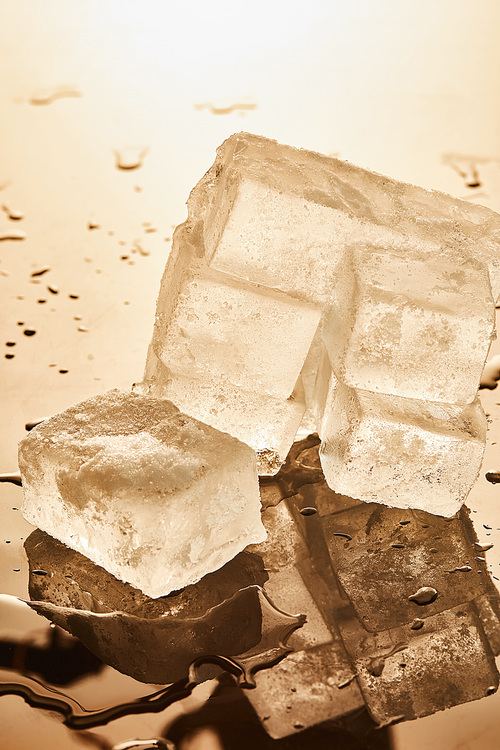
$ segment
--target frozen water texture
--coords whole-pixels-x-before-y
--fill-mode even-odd
[[[477,475],[485,440],[485,418],[475,398],[494,328],[494,303],[500,292],[500,217],[488,209],[396,181],[330,157],[282,145],[262,137],[243,133],[232,136],[220,146],[214,164],[190,194],[187,222],[177,229],[158,298],[156,323],[142,390],[172,400],[188,413],[245,441],[258,452],[260,474],[274,474],[284,459],[306,408],[314,413],[322,442],[321,460],[330,488],[345,495],[402,507],[417,507],[449,517],[459,509]]]
[[[239,441],[183,414],[168,400],[118,391],[111,391],[80,403],[38,425],[20,442],[19,461],[24,491],[23,515],[27,520],[103,567],[119,579],[127,581],[151,597],[158,597],[193,583],[209,572],[218,569],[250,543],[262,541],[266,535],[261,522],[255,453]]]
[[[334,379],[333,390],[326,395],[330,408],[325,413],[321,432],[323,440],[320,454],[322,466],[328,483],[339,493],[350,495],[368,502],[382,502],[395,507],[404,508],[415,507],[444,516],[451,516],[459,510],[479,472],[483,455],[486,436],[486,419],[478,397],[473,403],[463,406],[395,397],[349,388]]]
[[[295,299],[279,291],[256,285],[209,268],[203,256],[204,247],[195,218],[191,217],[186,224],[179,227],[174,234],[173,247],[163,277],[158,300],[155,327],[140,391],[162,398],[169,398],[186,413],[216,428],[228,432],[249,445],[258,453],[260,474],[274,474],[286,457],[305,410],[305,401],[301,371],[318,328],[321,312],[315,305]]]

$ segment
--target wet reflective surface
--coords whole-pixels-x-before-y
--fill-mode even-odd
[[[215,147],[233,132],[246,130],[344,158],[384,174],[500,209],[497,5],[487,2],[461,9],[448,1],[411,14],[404,4],[311,4],[298,10],[257,2],[242,21],[235,4],[201,4],[198,13],[180,3],[166,13],[129,4],[91,2],[77,15],[73,6],[48,0],[40,8],[21,0],[6,7],[0,35],[5,74],[0,81],[3,134],[0,150],[0,271],[3,335],[0,465],[0,592],[0,644],[1,678],[10,693],[0,695],[0,745],[15,750],[84,748],[205,748],[395,748],[399,750],[497,750],[500,712],[492,655],[500,650],[498,617],[500,424],[498,389],[500,343],[494,341],[480,396],[490,420],[487,449],[480,476],[468,500],[478,542],[465,512],[445,524],[422,519],[420,514],[383,513],[345,497],[332,497],[319,480],[314,451],[300,455],[299,482],[284,473],[278,483],[262,483],[262,494],[273,545],[248,551],[215,581],[152,603],[77,558],[68,558],[57,543],[36,531],[20,517],[21,489],[16,484],[16,446],[26,427],[78,401],[113,387],[127,388],[141,379],[160,278],[169,250],[172,228],[184,220],[186,195],[213,161]],[[378,730],[368,711],[382,724],[473,697],[481,699]],[[208,649],[224,653],[189,670],[190,648],[197,657]],[[95,720],[108,722],[69,728],[67,721]],[[50,701],[61,710],[33,707],[30,703]],[[83,640],[65,630],[72,622]],[[117,668],[104,664],[95,654],[108,658]],[[437,676],[429,689],[428,670]]]
[[[479,542],[466,507],[450,520],[419,511],[393,509],[338,495],[329,489],[320,470],[317,436],[312,435],[295,444],[285,465],[274,479],[262,479],[263,519],[268,535],[266,542],[251,546],[219,570],[184,590],[153,600],[38,529],[23,542],[28,565],[28,598],[1,596],[2,621],[18,620],[15,636],[1,638],[1,696],[19,696],[32,710],[49,711],[69,730],[88,731],[111,724],[124,717],[162,714],[191,698],[199,685],[211,685],[212,697],[185,725],[189,731],[225,696],[252,719],[253,732],[271,746],[310,747],[316,735],[332,739],[341,727],[356,747],[390,747],[389,726],[495,694],[499,679],[494,657],[500,650],[500,597],[486,568],[486,554],[492,545]],[[126,700],[108,693],[104,700],[81,701],[78,686],[110,669],[132,678]],[[41,616],[41,628],[33,640],[33,614]]]

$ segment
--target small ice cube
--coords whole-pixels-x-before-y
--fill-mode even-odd
[[[236,439],[183,414],[168,400],[114,390],[75,405],[43,422],[20,442],[19,460],[24,492],[23,516],[30,522],[153,598],[160,597],[194,582],[225,564],[249,544],[263,541],[266,535],[260,519],[260,500],[254,451]]]

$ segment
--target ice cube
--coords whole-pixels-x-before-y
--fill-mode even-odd
[[[391,251],[365,247],[356,251],[357,260],[354,322],[343,357],[339,355],[337,322],[325,321],[323,337],[334,370],[340,380],[353,387],[376,392],[426,400],[465,404],[474,401],[494,329],[494,306],[489,284],[488,269],[474,259],[457,262],[442,253],[435,258],[409,257]]]
[[[275,473],[288,452],[305,410],[301,371],[318,329],[321,313],[318,307],[273,290],[210,269],[203,260],[204,246],[194,216],[175,231],[172,251],[162,279],[157,306],[155,326],[144,377],[143,390],[159,397],[169,398],[186,413],[249,444],[259,455],[259,473]]]
[[[464,406],[395,397],[349,388],[334,378],[327,399],[331,410],[325,414],[321,430],[322,444],[320,454],[323,470],[329,486],[338,493],[399,508],[418,508],[438,515],[451,516],[459,510],[479,472],[486,438],[486,419],[478,398],[471,404]]]
[[[169,399],[184,412],[203,422],[232,435],[253,448],[257,453],[258,474],[263,475],[274,475],[287,456],[305,411],[305,397],[300,377],[288,399],[281,399],[256,391],[246,391],[222,380],[196,378],[172,374],[156,355],[150,345],[143,382],[133,387],[137,392],[149,394],[156,397]]]
[[[116,576],[155,598],[193,583],[206,574],[219,568],[249,544],[266,538],[260,518],[260,501],[254,451],[239,441],[183,414],[168,400],[114,390],[84,401],[45,421],[29,433],[20,443],[19,460],[24,492],[23,514],[27,520],[84,555]]]
[[[493,211],[444,194],[405,184],[334,158],[280,144],[260,136],[240,132],[228,138],[219,149],[213,166],[192,193],[189,206],[193,216],[205,205],[203,233],[207,257],[212,267],[307,300],[323,303],[330,301],[336,279],[349,248],[378,244],[386,250],[411,246],[428,260],[445,251],[459,263],[465,258],[477,259],[489,268],[494,300],[500,292],[500,217]]]
[[[181,285],[174,308],[168,320],[162,315],[161,323],[157,321],[154,350],[159,359],[166,365],[173,375],[226,382],[243,390],[259,392],[286,400],[292,393],[319,323],[320,311],[315,307],[277,292],[243,282],[207,268],[202,263],[193,262]]]

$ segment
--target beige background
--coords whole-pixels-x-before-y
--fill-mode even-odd
[[[25,216],[16,222],[0,211],[0,236],[25,231],[26,239],[0,241],[0,293],[4,352],[16,355],[11,359],[0,358],[2,385],[0,471],[16,470],[16,442],[23,435],[25,422],[49,415],[72,402],[114,386],[128,387],[141,376],[160,276],[169,248],[173,226],[185,218],[184,204],[190,189],[212,163],[215,149],[231,132],[247,130],[342,158],[403,180],[444,191],[500,210],[500,5],[493,0],[428,0],[271,2],[116,2],[97,0],[18,0],[2,6],[0,30],[0,204]],[[494,697],[394,729],[396,747],[405,750],[492,750],[497,747],[499,698]],[[10,509],[19,503],[18,488],[1,485],[0,500],[13,543],[3,550],[0,576],[3,593],[26,595],[14,568],[25,565],[20,546],[30,527]],[[469,499],[482,540],[498,542],[500,488],[487,483],[481,476]],[[483,392],[485,405],[492,419],[485,469],[500,469],[496,445],[499,392]],[[142,167],[127,172],[115,168],[115,150],[127,159],[146,149]],[[493,570],[500,571],[500,543],[487,556]],[[26,337],[20,322],[38,332]],[[43,268],[51,269],[40,277],[30,275]],[[89,232],[89,220],[100,226]]]

